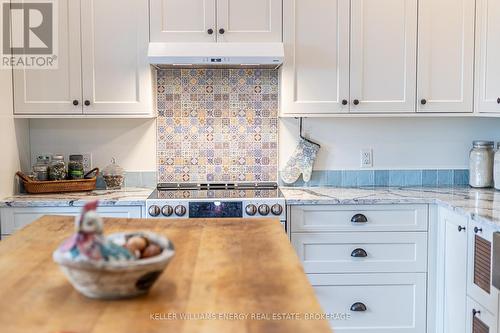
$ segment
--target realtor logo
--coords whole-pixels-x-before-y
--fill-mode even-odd
[[[8,68],[53,69],[57,68],[57,17],[56,2],[52,0],[31,0],[27,1],[2,2],[2,50],[1,67]]]

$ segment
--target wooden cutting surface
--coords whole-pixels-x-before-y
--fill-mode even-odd
[[[0,332],[132,332],[136,333],[159,332],[287,332],[331,332],[327,321],[308,319],[313,314],[319,315],[323,313],[298,259],[278,221],[270,219],[252,220],[179,220],[105,219],[105,232],[148,230],[167,236],[176,246],[176,255],[148,295],[133,299],[114,301],[103,301],[88,299],[74,290],[52,259],[52,253],[62,241],[73,233],[73,218],[67,217],[45,216],[4,241],[0,241]]]

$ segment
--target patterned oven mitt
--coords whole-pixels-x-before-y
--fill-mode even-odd
[[[313,166],[319,150],[319,145],[309,142],[304,139],[300,138],[299,143],[291,157],[283,170],[281,178],[285,183],[290,184],[295,183],[299,178],[302,173],[304,182],[309,182],[312,174]]]

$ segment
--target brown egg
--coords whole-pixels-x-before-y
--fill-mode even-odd
[[[148,244],[148,240],[147,242],[146,238],[139,236],[135,236],[128,239],[126,246],[127,244],[127,248],[135,250],[143,251],[147,246]]]
[[[148,258],[153,257],[159,255],[162,251],[162,250],[158,245],[154,244],[151,244],[147,246],[142,253],[141,259],[142,258]]]

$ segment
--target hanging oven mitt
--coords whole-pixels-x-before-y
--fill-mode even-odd
[[[312,172],[314,163],[318,152],[320,147],[316,144],[312,143],[300,138],[299,143],[295,150],[295,151],[287,163],[284,169],[283,169],[281,178],[285,183],[290,184],[295,183],[299,178],[302,173],[304,182],[309,182]]]

